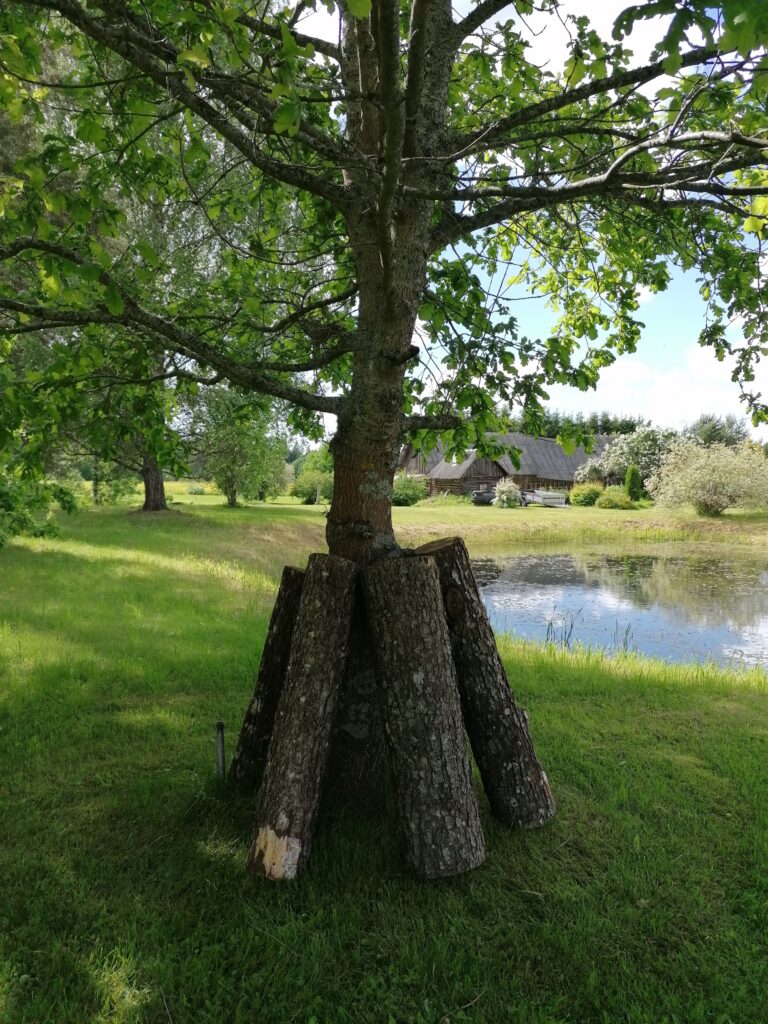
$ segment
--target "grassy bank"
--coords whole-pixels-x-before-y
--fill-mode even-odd
[[[282,561],[300,562],[323,541],[319,510],[289,505],[254,509],[190,508],[160,516],[91,511],[66,522],[62,537],[51,541],[17,540],[0,554],[0,1016],[5,1023],[209,1024],[515,1022],[546,1024],[768,1021],[768,689],[764,675],[563,653],[503,642],[503,653],[516,691],[529,710],[537,746],[551,777],[560,808],[556,822],[534,833],[509,832],[483,815],[489,853],[486,867],[463,878],[431,885],[404,877],[389,814],[326,805],[307,878],[285,887],[254,882],[243,872],[253,798],[217,788],[212,778],[214,722],[225,719],[230,745],[249,694]],[[439,531],[507,537],[496,509],[440,509]],[[571,512],[535,509],[511,513],[515,530],[544,520],[597,525],[615,512],[569,519]],[[432,535],[420,509],[397,510],[398,526],[413,539]],[[725,530],[765,544],[766,522],[736,516]]]

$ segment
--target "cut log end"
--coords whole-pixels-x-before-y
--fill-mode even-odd
[[[247,862],[247,868],[251,874],[274,880],[293,880],[298,876],[302,857],[302,843],[300,838],[288,835],[279,836],[271,827],[262,827],[258,832],[250,847]]]

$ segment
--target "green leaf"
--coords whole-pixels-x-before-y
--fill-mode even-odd
[[[105,304],[109,312],[118,317],[124,310],[125,304],[118,290],[114,284],[109,284],[105,291],[104,298]]]
[[[193,47],[179,53],[177,59],[177,63],[191,63],[201,68],[205,68],[209,66],[211,62],[209,57],[205,50],[200,47]]]
[[[299,104],[295,101],[290,101],[280,105],[275,112],[274,128],[277,133],[282,133],[286,132],[291,136],[295,135],[299,127],[300,113],[301,113]]]
[[[155,267],[159,264],[159,260],[155,251],[149,242],[145,239],[140,239],[137,243],[137,248],[142,257],[150,266]]]
[[[353,16],[361,19],[366,17],[370,14],[372,6],[371,0],[348,0],[348,9]]]

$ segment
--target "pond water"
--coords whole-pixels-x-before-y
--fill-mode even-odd
[[[579,644],[611,650],[628,649],[673,662],[715,662],[725,665],[756,665],[768,668],[768,560],[677,554],[600,553],[570,554],[530,554],[473,560],[474,569],[494,630],[526,638],[569,646]]]

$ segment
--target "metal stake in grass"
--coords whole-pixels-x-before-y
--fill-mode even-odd
[[[217,778],[223,780],[225,776],[225,758],[224,735],[224,722],[219,720],[216,724],[216,770]]]

